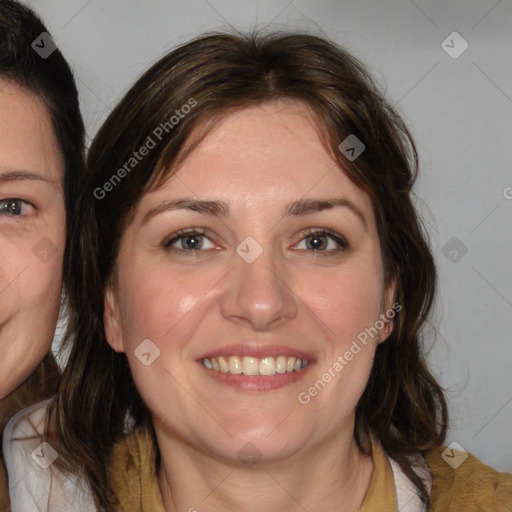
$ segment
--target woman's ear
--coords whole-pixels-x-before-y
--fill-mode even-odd
[[[384,321],[386,322],[379,338],[379,342],[385,341],[392,332],[394,323],[393,319],[396,315],[396,313],[402,309],[402,306],[395,301],[398,279],[398,272],[396,272],[390,279],[384,291],[383,302],[383,309],[381,312],[385,317]]]
[[[104,304],[104,314],[103,316],[105,333],[107,341],[115,352],[124,352],[124,346],[122,332],[119,315],[119,311],[116,294],[110,285],[106,289]]]

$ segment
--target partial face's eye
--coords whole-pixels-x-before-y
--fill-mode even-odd
[[[32,204],[28,202],[18,198],[9,198],[7,199],[0,200],[0,215],[4,215],[14,217],[30,215],[34,212],[35,208]]]

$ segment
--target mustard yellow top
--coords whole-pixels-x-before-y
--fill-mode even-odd
[[[432,476],[431,505],[430,512],[512,512],[512,474],[501,473],[486,465],[471,454],[454,470],[441,456],[446,447],[443,446],[434,450],[425,457]],[[165,512],[156,474],[155,454],[151,437],[147,430],[139,429],[129,434],[115,445],[111,462],[111,470],[113,489],[120,501],[120,511],[129,512],[149,511],[154,512]],[[397,500],[393,472],[387,456],[379,442],[372,437],[372,454],[375,467],[367,494],[359,512],[397,512]]]

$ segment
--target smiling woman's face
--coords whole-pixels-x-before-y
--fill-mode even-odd
[[[47,109],[35,96],[0,79],[0,355],[0,398],[5,397],[26,379],[49,351],[59,312],[62,280],[62,260],[65,236],[65,211],[61,180],[64,172],[64,163],[59,151]]]
[[[347,177],[321,144],[311,113],[298,103],[283,100],[229,114],[186,159],[176,174],[160,188],[144,195],[121,241],[113,289],[107,293],[105,315],[107,337],[113,348],[126,353],[138,390],[151,411],[159,439],[178,439],[220,458],[236,460],[238,452],[248,441],[255,445],[264,459],[279,459],[307,449],[353,425],[356,406],[369,377],[377,341],[371,337],[356,355],[342,364],[340,360],[365,328],[370,328],[393,303],[394,287],[385,288],[381,253],[371,199]],[[305,392],[330,369],[331,380],[305,406],[298,400],[299,393]],[[316,201],[336,200],[340,205],[321,209]],[[183,228],[200,234],[178,234]]]

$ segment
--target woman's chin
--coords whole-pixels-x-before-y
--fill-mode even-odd
[[[250,437],[235,437],[223,443],[216,443],[212,446],[210,440],[210,453],[213,457],[231,465],[239,465],[249,467],[269,463],[283,461],[298,452],[302,448],[302,443],[282,436],[277,436],[271,439],[257,436]]]
[[[201,446],[204,454],[229,464],[251,466],[258,464],[277,462],[282,461],[307,449],[308,445],[313,442],[313,432],[293,432],[285,428],[280,433],[278,428],[273,427],[274,431],[268,429],[265,424],[264,428],[260,425],[251,429],[232,428],[229,435],[225,432],[219,435],[206,438],[192,442],[196,446]]]

